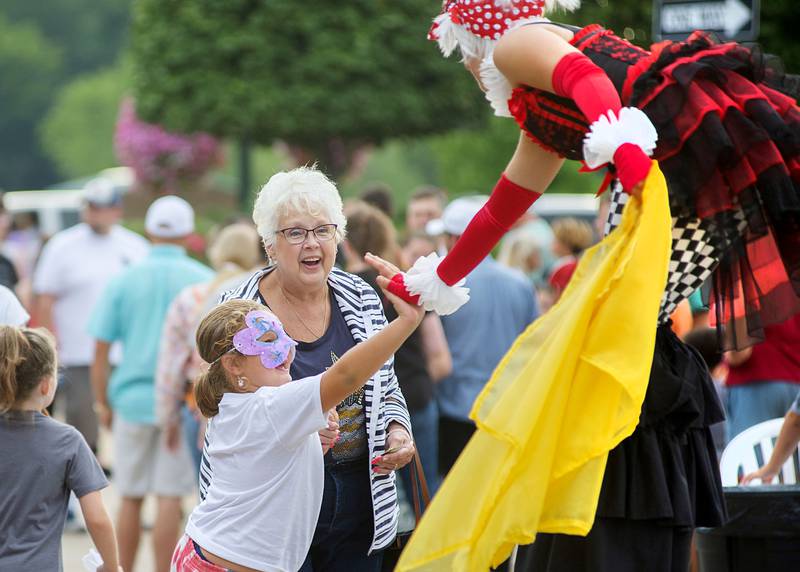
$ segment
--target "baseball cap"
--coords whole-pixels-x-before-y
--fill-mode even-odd
[[[98,207],[110,207],[119,206],[122,202],[123,194],[121,188],[114,184],[114,182],[104,177],[96,177],[86,182],[84,186],[82,198],[85,203]]]
[[[148,234],[157,238],[177,238],[189,235],[194,231],[194,212],[190,204],[182,198],[172,195],[159,198],[151,204],[147,211],[145,219],[145,229]]]
[[[488,200],[488,196],[482,195],[473,195],[475,196],[461,197],[450,202],[446,207],[443,212],[441,220],[441,227],[443,231],[449,234],[459,236],[464,232],[469,223]]]

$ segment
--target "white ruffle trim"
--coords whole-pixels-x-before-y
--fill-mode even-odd
[[[482,84],[486,90],[485,97],[493,109],[496,116],[503,117],[512,117],[508,107],[508,103],[512,93],[512,87],[506,78],[498,69],[494,63],[492,55],[482,61],[480,68],[480,76]]]
[[[449,13],[442,13],[434,19],[436,41],[441,51],[445,57],[449,57],[457,47],[460,51],[463,59],[478,59],[482,60],[491,57],[498,40],[506,33],[524,25],[535,22],[550,21],[542,16],[533,16],[514,21],[504,32],[495,34],[496,38],[486,38],[473,34],[469,28],[463,25],[456,24],[452,21]]]
[[[579,8],[581,4],[581,0],[546,0],[545,5],[546,11],[550,11],[556,9],[560,9],[566,11],[573,11]]]
[[[637,108],[623,107],[616,117],[611,110],[604,114],[591,125],[589,131],[584,139],[583,149],[586,165],[593,169],[613,161],[613,155],[620,146],[626,143],[632,143],[640,146],[648,156],[652,156],[658,139],[657,131],[645,113]]]
[[[465,279],[460,280],[452,286],[445,284],[438,275],[436,271],[441,259],[435,252],[427,256],[420,257],[404,276],[405,285],[412,294],[420,296],[420,302],[426,310],[435,312],[440,315],[452,314],[469,300],[469,289],[464,287]]]

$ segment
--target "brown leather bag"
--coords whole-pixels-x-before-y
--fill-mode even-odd
[[[418,451],[415,451],[414,458],[412,462],[407,465],[411,478],[412,491],[407,491],[410,494],[415,516],[415,529],[419,523],[425,509],[430,504],[430,496],[428,486],[426,481]],[[394,569],[400,557],[400,554],[410,538],[414,530],[398,533],[393,543],[383,551],[383,555],[382,572],[388,572]]]

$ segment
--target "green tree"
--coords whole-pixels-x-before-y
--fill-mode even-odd
[[[197,0],[141,0],[135,4],[132,39],[137,104],[142,117],[178,131],[204,130],[219,135],[266,145],[279,138],[296,148],[299,159],[317,159],[333,174],[342,174],[359,148],[399,136],[418,136],[484,120],[480,93],[471,86],[471,78],[452,61],[445,61],[425,35],[437,3],[428,0],[353,0],[349,2],[274,0],[269,2]]]
[[[56,167],[41,146],[38,124],[45,115],[60,87],[77,75],[87,73],[113,64],[126,40],[132,0],[63,0],[53,1],[3,0],[0,4],[0,129],[0,186],[8,188],[29,188],[53,184],[60,177]],[[71,141],[63,141],[62,146],[69,146]]]
[[[11,22],[36,26],[50,42],[62,49],[65,62],[59,73],[61,82],[74,76],[113,65],[127,40],[132,0],[59,0],[55,1],[3,0],[1,10]]]
[[[17,188],[24,185],[41,184],[52,178],[54,171],[38,148],[34,126],[36,120],[46,109],[49,92],[53,89],[55,75],[59,69],[61,58],[59,50],[46,39],[34,26],[13,24],[0,13],[0,188]]]
[[[795,0],[771,0],[767,2],[761,2],[761,27],[759,37],[759,41],[764,47],[766,51],[780,57],[787,71],[800,75],[800,46],[795,35],[800,28],[800,11]]]
[[[55,102],[41,124],[41,140],[44,148],[57,165],[62,176],[72,178],[84,176],[117,164],[113,144],[115,124],[121,99],[130,87],[130,74],[126,65],[121,64],[102,71],[81,76],[64,87],[57,96]]]
[[[573,13],[568,14],[558,13],[550,16],[552,20],[583,26],[593,23],[598,23],[624,37],[630,41],[643,47],[648,47],[653,43],[652,32],[652,0],[583,0],[581,8]]]

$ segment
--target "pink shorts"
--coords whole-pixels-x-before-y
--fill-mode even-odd
[[[184,534],[178,543],[172,557],[170,569],[170,572],[227,572],[227,569],[203,559],[195,550],[194,543],[188,535]]]

